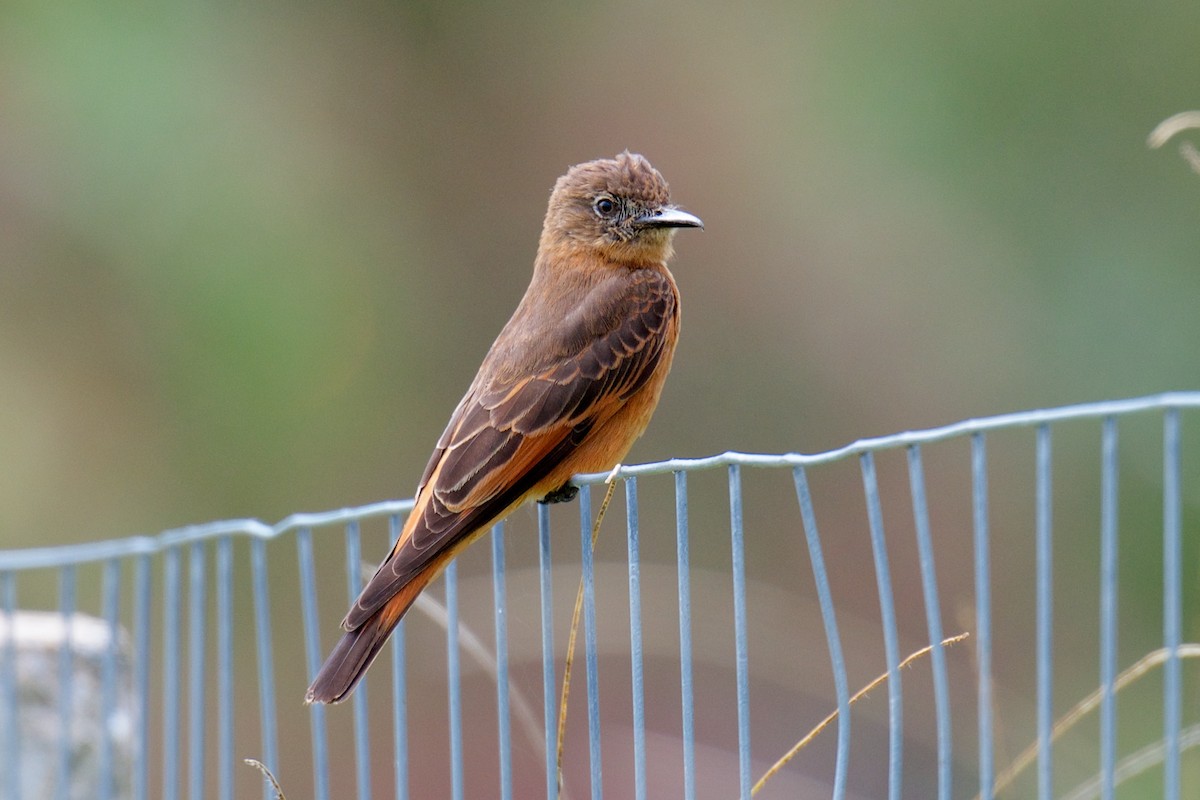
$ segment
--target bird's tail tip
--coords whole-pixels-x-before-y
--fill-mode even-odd
[[[354,630],[345,632],[318,672],[305,694],[305,705],[339,703],[345,699],[361,679],[382,648],[399,619],[399,615],[390,614],[386,607]]]

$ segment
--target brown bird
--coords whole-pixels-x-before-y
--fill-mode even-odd
[[[679,298],[668,264],[675,227],[703,227],[701,219],[672,205],[667,183],[643,156],[627,153],[574,166],[557,181],[550,197],[530,285],[515,312],[493,344],[435,448],[417,489],[414,507],[393,548],[342,621],[345,632],[307,691],[307,703],[342,701],[361,678],[398,622],[419,594],[460,551],[515,508],[534,498],[546,503],[570,500],[578,490],[568,482],[573,475],[608,470],[618,464],[648,425],[672,362],[679,329]]]

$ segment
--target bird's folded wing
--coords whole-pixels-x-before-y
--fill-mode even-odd
[[[409,524],[389,556],[368,583],[342,623],[347,630],[354,630],[436,557],[510,508],[574,452],[598,422],[608,419],[651,377],[664,354],[667,330],[675,315],[675,292],[666,277],[652,273],[611,289],[616,297],[596,298],[585,318],[575,320],[565,338],[580,342],[572,351],[513,379],[474,386],[457,408],[427,468]]]

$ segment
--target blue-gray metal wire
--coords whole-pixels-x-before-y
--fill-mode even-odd
[[[255,539],[251,545],[251,561],[254,604],[261,740],[263,761],[269,768],[278,764],[278,746],[274,684],[274,661],[272,653],[268,579],[265,540]],[[273,794],[270,787],[264,784],[263,790],[264,800],[272,800]]]
[[[135,800],[146,800],[149,796],[149,739],[152,726],[149,685],[151,646],[150,633],[151,624],[150,617],[152,582],[151,573],[152,566],[150,552],[137,555],[137,564],[133,622],[135,634],[133,678],[136,712],[134,716],[133,771],[133,796]]]
[[[6,796],[14,798],[20,795],[20,747],[18,715],[18,699],[16,673],[16,638],[12,633],[15,629],[16,587],[16,574],[3,571],[0,575],[0,602],[3,606],[6,629],[9,633],[5,638],[3,649],[3,668],[0,672],[0,690],[3,696],[3,715],[4,724],[0,725],[0,734],[2,738],[3,750],[0,754],[4,764],[4,785]]]
[[[753,781],[751,770],[750,731],[749,671],[744,544],[744,524],[740,465],[730,464],[728,472],[730,503],[731,559],[733,594],[736,687],[739,778],[740,797],[749,798]]]
[[[850,694],[846,666],[831,592],[806,473],[803,467],[797,465],[792,471],[814,577],[833,673],[838,716],[837,721],[838,730],[837,751],[833,789],[834,800],[841,800],[845,797],[848,770],[851,727]]]
[[[993,718],[992,640],[988,500],[985,433],[976,430],[972,435],[972,496],[974,551],[977,687],[978,734],[979,748],[978,760],[979,796],[986,798],[993,797],[994,762],[993,740],[995,732]]]
[[[394,769],[395,793],[397,800],[405,800],[408,796],[409,785],[408,772],[407,679],[405,648],[406,625],[402,619],[393,633],[391,642],[393,666],[392,677],[393,709]],[[401,516],[393,512],[389,517],[389,542],[393,543],[398,540],[401,529]]]
[[[945,652],[941,643],[944,638],[941,617],[941,606],[938,596],[934,551],[925,487],[924,470],[919,446],[913,445],[907,450],[914,519],[929,640],[932,646],[931,659],[935,699],[938,800],[947,800],[951,797],[952,753],[952,741],[949,680]]]
[[[1055,429],[1071,421],[1098,421],[1099,462],[1097,659],[1100,690],[1096,777],[1101,798],[1114,798],[1122,776],[1116,680],[1128,655],[1119,640],[1121,455],[1131,434],[1119,424],[1131,414],[1162,414],[1162,696],[1161,733],[1162,797],[1184,797],[1183,754],[1197,739],[1183,729],[1195,723],[1183,706],[1184,542],[1183,416],[1200,407],[1198,391],[1003,415],[861,441],[826,453],[769,455],[736,453],[623,467],[618,474],[625,493],[628,596],[628,740],[631,752],[600,748],[605,723],[626,715],[600,701],[606,663],[597,576],[590,536],[594,513],[590,488],[606,475],[580,475],[578,577],[582,577],[588,744],[586,750],[592,800],[609,791],[645,799],[672,774],[685,800],[710,791],[696,776],[713,774],[697,755],[698,719],[710,697],[696,691],[693,590],[707,576],[691,562],[697,520],[689,512],[689,476],[711,469],[727,470],[732,652],[728,664],[735,715],[724,721],[735,744],[736,780],[717,792],[749,798],[756,766],[775,756],[751,722],[752,696],[772,705],[777,686],[757,680],[752,552],[780,544],[746,534],[752,518],[743,489],[747,468],[790,469],[796,497],[780,506],[799,512],[793,534],[807,553],[831,671],[832,686],[806,686],[838,711],[832,762],[804,767],[829,783],[835,800],[850,792],[853,732],[870,732],[871,720],[856,726],[837,599],[846,591],[831,579],[808,472],[830,462],[859,457],[868,529],[855,532],[871,548],[884,656],[877,668],[887,672],[887,746],[856,774],[887,775],[888,797],[908,796],[910,774],[923,768],[941,800],[973,783],[990,798],[997,779],[997,695],[993,627],[1006,599],[993,594],[997,502],[990,473],[995,433],[1033,427],[1034,516],[1032,530],[1033,650],[1037,797],[1055,796],[1055,608],[1056,542],[1054,461],[1066,458]],[[382,796],[381,782],[400,800],[419,792],[412,759],[407,622],[398,627],[390,647],[391,672],[379,668],[344,709],[308,708],[309,736],[280,735],[279,720],[292,703],[276,686],[292,670],[299,685],[314,673],[334,633],[326,619],[361,587],[364,525],[382,519],[394,541],[410,502],[388,502],[324,513],[294,515],[273,526],[244,519],[191,526],[155,536],[0,552],[0,622],[8,633],[0,646],[0,798],[23,800],[16,629],[21,597],[30,585],[57,585],[59,614],[92,613],[110,633],[101,663],[99,708],[107,718],[123,700],[122,679],[132,688],[130,757],[121,763],[115,739],[98,743],[98,798],[116,797],[119,784],[140,800],[153,796],[232,799],[239,781],[238,756],[254,752],[270,770],[280,770],[285,749],[311,764],[311,784],[296,793],[326,800],[352,779],[357,798]],[[940,645],[948,618],[936,564],[940,559],[925,466],[929,447],[958,439],[969,446],[973,568],[973,714],[964,713],[948,651]],[[915,633],[901,622],[894,594],[897,573],[888,551],[899,546],[879,476],[878,455],[897,448],[905,452],[921,595],[933,696],[933,764],[921,764],[921,748],[906,744],[919,715],[904,714],[906,689],[899,664]],[[514,624],[503,526],[491,531],[492,602],[498,791],[501,800],[529,794],[528,776],[521,778],[515,702],[524,703],[518,670],[510,669],[510,632]],[[477,731],[467,697],[462,582],[453,564],[446,574],[446,761],[441,768],[452,798],[474,795]],[[519,626],[540,628],[544,787],[547,798],[559,796],[556,750],[560,652],[555,646],[556,621],[550,508],[537,506],[540,623],[524,617]],[[673,477],[677,608],[642,605],[650,588],[643,544],[647,516],[639,499],[640,485],[664,473]],[[667,733],[678,739],[680,761],[648,758],[650,727],[664,724],[647,713],[648,664],[662,655],[661,641],[649,652],[646,630],[667,615],[677,627],[679,697],[682,711],[673,732],[654,727],[656,742]],[[274,539],[294,547],[299,571],[300,664],[278,657],[274,642],[281,622],[272,618]],[[66,797],[75,757],[70,745],[77,695],[72,676],[82,655],[70,623],[57,662],[56,797]],[[325,561],[318,570],[315,547],[330,545],[341,530],[342,581]],[[378,772],[384,729],[392,736],[391,776]],[[333,713],[353,726],[346,742],[329,738]],[[119,678],[122,642],[132,649],[131,678]],[[603,755],[632,788],[603,779]],[[92,569],[99,575],[97,601],[81,589]],[[245,641],[233,634],[239,628],[254,631],[251,652],[239,659]],[[253,694],[256,730],[238,715]],[[974,723],[976,752],[955,734]],[[253,609],[248,621],[238,619],[242,596]],[[386,729],[372,724],[390,711]],[[571,569],[571,547],[559,567]],[[583,758],[568,747],[568,761]]]
[[[1117,672],[1117,579],[1118,575],[1117,524],[1117,429],[1115,417],[1106,416],[1103,423],[1101,478],[1101,520],[1100,541],[1101,563],[1100,678],[1102,692],[1100,712],[1101,741],[1100,746],[1101,800],[1113,800],[1115,792],[1116,744],[1116,700],[1115,687]]]
[[[180,744],[180,713],[179,709],[181,661],[180,630],[181,583],[180,576],[180,545],[166,548],[164,559],[164,595],[163,634],[164,641],[163,676],[163,771],[162,797],[179,797],[178,779]]]
[[[539,557],[543,683],[543,698],[546,786],[546,798],[558,797],[558,777],[556,755],[556,673],[554,660],[552,598],[550,526],[548,505],[538,504]]]
[[[691,600],[689,567],[690,555],[687,492],[687,473],[681,470],[675,472],[677,574],[679,606],[681,704],[682,713],[681,732],[683,771],[683,800],[695,800],[694,693],[693,689],[691,623]]]
[[[591,487],[583,486],[579,495],[582,581],[584,586],[584,640],[588,706],[589,760],[591,795],[592,800],[603,800],[600,710],[598,670],[598,647],[595,599],[594,557],[591,533]]]
[[[639,542],[640,532],[636,478],[629,478],[626,485],[627,537],[630,615],[630,642],[634,783],[634,800],[646,800],[647,790],[644,703],[642,617],[641,604]]]
[[[1053,763],[1052,752],[1053,706],[1053,545],[1051,521],[1051,438],[1049,426],[1043,423],[1037,429],[1036,474],[1036,542],[1037,642],[1038,772],[1038,791],[1040,800],[1053,800]]]
[[[303,626],[304,632],[306,670],[308,675],[315,675],[322,657],[316,607],[317,603],[316,582],[310,528],[302,525],[296,532],[297,549],[300,573]],[[315,800],[329,800],[329,759],[327,749],[325,723],[325,707],[318,705],[312,708],[310,717],[312,748],[313,790]],[[267,763],[268,769],[275,769],[275,765]]]
[[[493,567],[493,596],[497,670],[496,671],[500,788],[500,800],[512,800],[512,757],[507,643],[507,597],[505,579],[504,528],[502,522],[493,527],[491,535]]]
[[[450,759],[451,795],[452,800],[463,800],[465,768],[463,750],[463,736],[459,634],[459,619],[457,565],[452,562],[446,569],[445,578],[447,618],[447,670],[449,727],[450,737],[449,747]]]
[[[70,745],[72,738],[71,734],[73,687],[71,678],[73,669],[73,627],[70,623],[75,611],[75,579],[76,567],[67,564],[60,572],[60,611],[64,624],[64,645],[60,651],[59,666],[59,723],[58,772],[56,784],[56,797],[67,800],[70,792],[70,771],[72,754]]]
[[[119,598],[121,562],[115,558],[105,562],[103,586],[103,617],[106,623],[109,638],[102,668],[101,685],[101,719],[109,719],[117,708],[116,687],[117,658],[119,642]],[[106,737],[101,741],[98,783],[99,797],[103,800],[110,800],[113,793],[114,772],[113,768],[114,752],[111,738]]]
[[[188,693],[189,701],[189,780],[191,800],[202,800],[205,796],[205,704],[206,630],[206,582],[205,542],[193,541],[189,548],[189,625]]]
[[[354,723],[354,757],[357,792],[360,800],[371,800],[370,741],[368,722],[368,690],[365,685],[361,690],[355,693],[352,700]],[[354,603],[362,587],[362,563],[359,520],[350,520],[345,529],[347,584],[347,605]],[[453,596],[454,573],[452,569],[447,576],[448,593]],[[448,640],[457,633],[456,627],[452,625],[448,630]]]
[[[217,591],[218,641],[217,645],[218,679],[217,689],[219,713],[218,718],[218,796],[232,796],[234,791],[233,779],[234,739],[233,609],[232,588],[234,584],[232,542],[230,536],[222,536],[217,543],[216,579]]]
[[[903,737],[903,699],[900,669],[901,656],[895,606],[883,524],[883,515],[872,452],[860,455],[863,478],[882,623],[888,681],[889,745],[888,762],[888,800],[899,800],[902,791]]]
[[[1180,457],[1180,422],[1178,408],[1167,408],[1164,420],[1164,463],[1163,604],[1163,638],[1168,654],[1164,669],[1164,711],[1163,715],[1165,751],[1164,774],[1164,797],[1181,797],[1180,754],[1180,741],[1182,724],[1181,681],[1181,667],[1178,654],[1182,639],[1182,585],[1181,581],[1182,541]]]

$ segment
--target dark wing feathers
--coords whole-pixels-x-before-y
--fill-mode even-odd
[[[549,428],[556,422],[565,419],[568,406],[574,401],[577,407],[578,393],[573,391],[574,384],[570,381],[557,381],[540,378],[528,384],[523,393],[525,402],[521,404],[514,402],[511,411],[503,417],[493,416],[496,425],[510,425],[518,434],[527,435]]]
[[[676,312],[674,291],[669,279],[652,270],[616,275],[598,287],[564,319],[558,340],[546,343],[559,349],[557,357],[535,371],[507,364],[489,374],[516,375],[513,379],[479,385],[479,378],[457,407],[423,475],[420,491],[429,491],[428,500],[412,512],[421,515],[407,541],[402,541],[368,584],[342,624],[349,630],[355,629],[438,554],[505,511],[562,462],[586,436],[602,414],[611,413],[649,379],[662,357],[667,330]],[[503,333],[492,351],[503,346]]]
[[[473,479],[481,472],[487,472],[509,462],[522,442],[520,436],[510,428],[488,428],[481,430],[475,435],[448,451],[444,458],[444,464],[433,493],[451,509],[459,508],[473,488]]]

